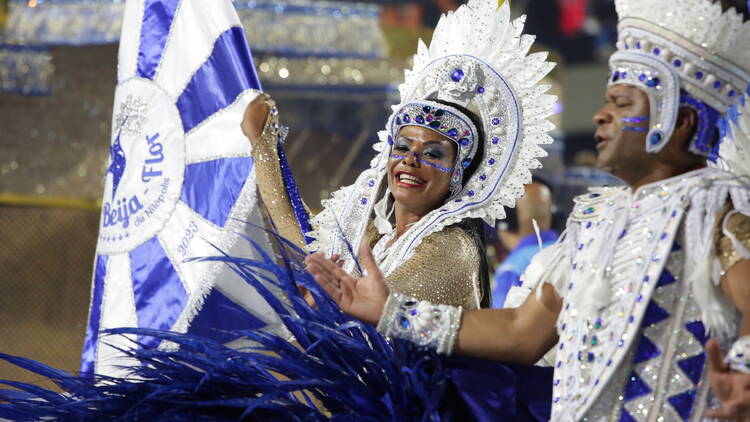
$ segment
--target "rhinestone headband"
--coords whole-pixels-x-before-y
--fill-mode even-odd
[[[694,154],[704,156],[714,161],[718,153],[718,143],[714,137],[714,131],[721,115],[715,108],[692,95],[682,87],[684,83],[676,69],[677,64],[670,64],[658,58],[658,51],[653,55],[636,51],[617,52],[610,59],[611,74],[608,85],[624,84],[638,87],[648,95],[650,103],[650,125],[646,139],[646,150],[651,153],[659,152],[669,141],[674,130],[678,112],[680,107],[687,107],[694,110],[698,118],[697,129],[689,145],[689,150]]]
[[[610,59],[611,75],[608,85],[617,85],[621,84],[635,86],[641,89],[648,95],[650,104],[650,127],[646,139],[646,150],[650,153],[655,153],[659,151],[667,144],[673,132],[679,108],[679,77],[669,66],[660,60],[646,54],[635,52],[617,52]]]
[[[429,101],[421,101],[406,104],[400,107],[391,117],[389,121],[389,132],[388,143],[392,146],[394,140],[403,126],[420,126],[431,130],[450,139],[456,143],[458,151],[452,172],[450,185],[452,196],[461,191],[464,170],[470,165],[477,151],[479,139],[478,132],[470,118],[457,109],[440,103]]]

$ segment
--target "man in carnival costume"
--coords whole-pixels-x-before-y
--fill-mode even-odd
[[[470,311],[416,300],[387,290],[367,247],[360,252],[369,275],[357,280],[344,274],[319,253],[308,258],[309,269],[346,312],[377,325],[381,333],[410,340],[447,354],[452,352],[509,362],[533,363],[552,350],[556,353],[551,420],[558,421],[689,421],[701,420],[705,416],[745,418],[750,362],[750,191],[747,148],[750,144],[750,111],[743,109],[750,79],[750,27],[734,9],[726,11],[708,0],[664,0],[656,6],[652,0],[616,0],[620,20],[618,50],[610,59],[611,71],[605,106],[595,114],[598,164],[630,184],[623,188],[595,188],[577,199],[564,239],[541,253],[526,273],[523,288],[535,291],[516,309]],[[724,363],[720,357],[719,344],[731,348]],[[718,162],[718,166],[704,167],[705,159]],[[716,397],[710,392],[709,377]]]

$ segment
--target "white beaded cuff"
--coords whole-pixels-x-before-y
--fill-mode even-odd
[[[732,370],[750,374],[750,335],[739,338],[732,346],[726,357],[726,362]]]
[[[461,323],[463,308],[444,305],[434,305],[426,301],[420,301],[393,291],[387,299],[381,318],[376,329],[383,335],[408,340],[420,346],[435,349],[439,354],[451,355]]]

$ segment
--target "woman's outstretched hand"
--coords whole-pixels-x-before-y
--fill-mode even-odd
[[[360,248],[359,263],[363,266],[366,276],[357,279],[347,273],[337,264],[336,260],[326,258],[321,252],[308,256],[305,261],[308,269],[318,283],[346,313],[363,321],[374,325],[378,323],[389,292],[382,273],[376,263],[369,246],[364,242]]]
[[[252,146],[255,146],[265,127],[270,111],[276,107],[275,102],[270,95],[261,92],[247,107],[244,113],[241,125],[241,129],[243,133],[250,141]]]
[[[750,421],[750,374],[730,370],[729,366],[724,362],[720,348],[715,339],[709,339],[706,348],[708,354],[709,368],[709,381],[714,393],[721,403],[721,409],[706,410],[704,417],[736,421]]]

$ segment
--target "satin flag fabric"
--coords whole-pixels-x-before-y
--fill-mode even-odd
[[[239,127],[244,109],[261,89],[244,32],[231,0],[127,0],[119,52],[109,160],[102,203],[102,212],[94,269],[88,325],[80,372],[118,375],[117,365],[133,365],[122,360],[116,348],[134,339],[144,347],[160,346],[154,338],[105,337],[101,330],[119,327],[143,327],[221,337],[221,329],[250,328],[279,324],[273,312],[250,287],[220,263],[190,262],[190,258],[218,255],[220,250],[236,256],[253,255],[242,235],[251,235],[254,240],[263,242],[263,232],[245,222],[260,224],[250,147]]]

